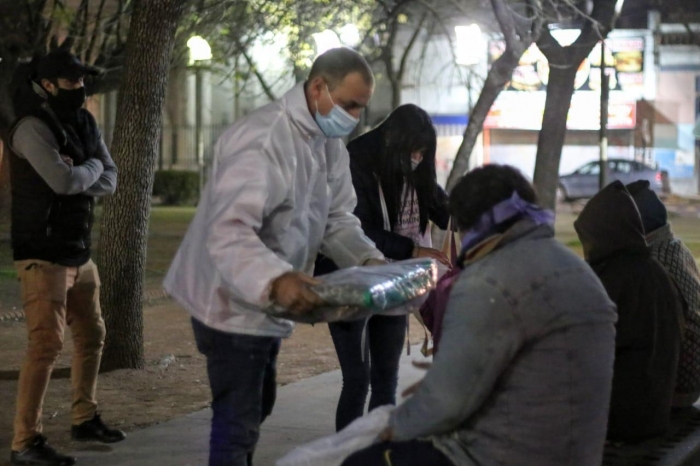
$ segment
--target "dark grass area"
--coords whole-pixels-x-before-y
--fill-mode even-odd
[[[700,257],[700,219],[697,214],[693,216],[679,216],[669,211],[669,220],[672,226],[674,232],[692,252],[697,261]],[[576,234],[573,224],[578,214],[569,211],[558,211],[556,225],[557,239],[581,256],[583,255],[581,244]]]

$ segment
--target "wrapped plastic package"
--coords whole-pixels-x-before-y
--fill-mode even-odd
[[[303,315],[294,315],[285,309],[277,306],[268,311],[271,315],[300,322],[310,323],[360,319],[405,305],[421,298],[434,288],[437,280],[438,269],[435,260],[421,258],[395,262],[385,265],[345,268],[318,278],[323,282],[311,288],[328,304]]]

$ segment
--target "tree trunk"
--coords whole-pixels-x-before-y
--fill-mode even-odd
[[[556,67],[550,68],[542,127],[538,141],[537,155],[534,176],[534,183],[538,188],[538,195],[541,205],[554,210],[556,202],[556,189],[558,182],[560,158],[567,130],[566,123],[574,88],[574,83],[578,64],[568,68],[560,68]]]
[[[8,135],[10,127],[15,117],[11,102],[11,97],[9,94],[9,86],[16,68],[16,60],[10,59],[0,60],[0,222],[7,222],[10,218],[11,195],[9,171],[9,160],[6,139]]]
[[[396,80],[391,80],[390,83],[392,92],[391,97],[391,107],[392,111],[401,105],[401,88],[402,84],[400,79]]]
[[[463,140],[459,148],[447,181],[446,188],[448,192],[455,186],[460,178],[467,172],[471,155],[486,118],[490,109],[505,85],[510,79],[513,72],[519,61],[520,55],[511,51],[506,50],[493,64],[488,74],[478,100],[469,117],[469,121],[463,136]]]
[[[115,195],[106,200],[99,247],[102,282],[101,298],[107,330],[107,334],[102,369],[106,371],[123,368],[144,368],[142,300],[151,194],[162,126],[162,111],[176,29],[185,4],[179,0],[136,0],[127,42],[125,68],[117,108],[116,125],[113,142],[115,162],[119,168],[120,182]]]
[[[598,41],[605,38],[613,26],[616,18],[615,9],[616,0],[595,0],[590,19],[587,19],[580,35],[570,46],[563,47],[558,44],[551,34],[547,23],[542,26],[542,32],[538,41],[538,46],[549,62],[550,73],[547,88],[547,95],[541,131],[539,135],[534,178],[534,184],[537,188],[541,206],[551,209],[556,208],[556,192],[558,183],[560,159],[566,133],[567,117],[574,90],[575,74],[581,63],[590,53]]]

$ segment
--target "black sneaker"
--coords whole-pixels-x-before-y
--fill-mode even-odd
[[[58,466],[71,466],[76,464],[76,459],[72,457],[63,455],[57,452],[52,447],[48,445],[46,438],[42,435],[36,435],[31,444],[25,449],[21,451],[11,451],[11,464],[16,465]]]
[[[126,438],[126,434],[120,430],[108,428],[101,419],[99,414],[96,413],[92,419],[79,425],[73,425],[71,428],[71,435],[74,440],[83,441],[96,440],[105,443],[115,443],[123,440]]]

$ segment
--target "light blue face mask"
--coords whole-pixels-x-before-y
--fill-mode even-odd
[[[334,106],[328,115],[321,115],[318,110],[318,104],[316,101],[316,112],[314,118],[323,133],[329,138],[335,138],[344,137],[350,134],[360,121],[339,106],[334,103],[327,86],[326,86],[329,97]]]
[[[411,159],[411,166],[413,171],[415,171],[422,161],[423,160],[419,160],[417,161],[413,159]]]

